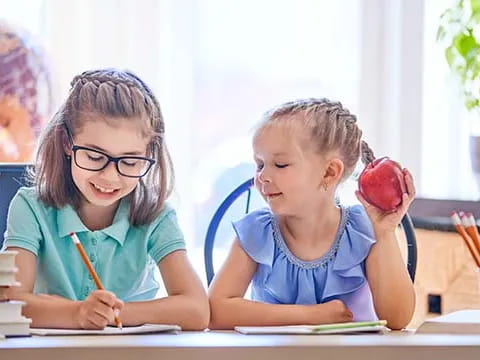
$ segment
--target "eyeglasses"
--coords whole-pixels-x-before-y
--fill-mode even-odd
[[[149,158],[134,156],[129,156],[113,157],[101,151],[86,147],[74,145],[72,147],[75,164],[80,168],[92,171],[100,171],[106,168],[110,162],[114,162],[117,170],[119,174],[127,177],[138,178],[145,176],[155,162],[155,160]]]
[[[71,143],[74,161],[77,166],[82,169],[92,171],[100,171],[106,168],[110,162],[114,163],[119,174],[126,177],[136,178],[140,178],[146,175],[155,162],[154,159],[138,156],[127,156],[113,157],[101,151],[87,147],[75,145],[69,129],[67,127],[67,133]]]

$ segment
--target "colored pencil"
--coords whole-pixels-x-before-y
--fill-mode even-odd
[[[476,223],[476,221],[472,213],[467,213],[467,217],[468,217],[471,234],[469,233],[473,240],[476,247],[478,253],[480,254],[480,237]]]
[[[454,211],[452,211],[451,216],[451,218],[456,229],[463,239],[471,255],[475,262],[477,267],[480,268],[480,256],[477,251],[477,250],[473,241],[467,233],[458,214]]]

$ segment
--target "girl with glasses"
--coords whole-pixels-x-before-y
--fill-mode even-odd
[[[113,69],[86,71],[73,79],[69,95],[54,117],[47,125],[39,141],[34,171],[30,174],[34,187],[20,188],[10,205],[4,247],[18,251],[16,261],[18,269],[17,280],[22,284],[10,291],[10,299],[25,300],[24,315],[31,318],[33,327],[46,327],[99,329],[115,324],[114,319],[118,316],[125,327],[148,323],[178,324],[184,329],[203,329],[208,325],[209,315],[208,301],[202,284],[190,265],[185,252],[185,242],[173,209],[165,202],[173,186],[173,170],[169,154],[165,144],[165,127],[158,101],[145,83],[132,73]],[[72,232],[77,234],[105,289],[98,291],[69,236]],[[159,270],[169,296],[156,298],[159,286],[154,275]]]

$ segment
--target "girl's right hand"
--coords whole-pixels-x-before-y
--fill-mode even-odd
[[[112,292],[104,290],[95,290],[83,301],[80,302],[75,315],[76,322],[81,329],[102,329],[111,323],[113,326],[115,316],[123,309],[124,303],[115,296]]]
[[[312,324],[316,325],[317,324],[340,323],[353,321],[353,314],[341,300],[336,299],[320,304],[314,305],[313,318],[311,318]]]
[[[397,208],[392,211],[386,212],[367,202],[358,189],[355,193],[358,199],[364,207],[372,223],[377,242],[385,234],[393,234],[403,218],[416,195],[415,184],[412,175],[406,168],[402,170],[406,187],[406,191],[402,196],[402,202]]]

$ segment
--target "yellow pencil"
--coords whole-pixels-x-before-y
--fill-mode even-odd
[[[83,247],[76,234],[72,232],[70,236],[78,251],[83,261],[86,266],[88,271],[92,277],[96,285],[99,290],[105,290],[89,259]],[[115,315],[115,322],[117,326],[121,329],[122,329],[122,324],[118,316],[119,315]]]

